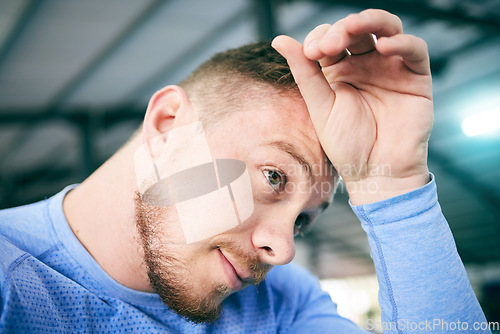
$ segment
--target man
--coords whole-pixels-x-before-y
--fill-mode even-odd
[[[365,332],[337,314],[335,307],[310,274],[288,263],[294,258],[294,236],[330,202],[337,174],[325,166],[333,165],[347,186],[352,206],[367,232],[378,276],[384,329],[390,333],[415,332],[481,332],[474,324],[486,321],[470,285],[437,200],[434,180],[427,169],[427,143],[433,120],[429,61],[424,41],[403,33],[399,18],[381,10],[368,10],[329,25],[320,25],[307,36],[304,46],[287,36],[277,37],[271,44],[285,59],[265,44],[251,45],[217,55],[178,86],[166,86],[152,97],[140,132],[81,185],[70,187],[47,201],[5,211],[0,214],[1,258],[1,328],[3,332],[194,332],[261,333],[282,332],[309,333],[319,332],[350,333]],[[192,181],[201,165],[217,178],[217,191],[227,186],[230,197],[228,206],[220,201],[205,202],[204,195],[214,193],[206,180]],[[227,226],[219,222],[220,212],[237,212],[238,224]],[[241,167],[242,182],[235,186],[240,173],[227,177],[233,168],[223,169],[226,162]],[[185,204],[194,198],[204,209],[185,210]],[[198,217],[202,216],[215,224],[207,227]],[[240,200],[239,194],[250,192],[252,198]]]

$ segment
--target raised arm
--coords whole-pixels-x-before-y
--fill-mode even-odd
[[[327,24],[316,27],[305,39],[304,46],[287,36],[279,36],[273,42],[272,46],[286,58],[306,104],[323,149],[345,183],[353,209],[367,233],[380,285],[379,299],[383,313],[381,328],[388,333],[451,333],[466,332],[483,333],[478,326],[484,325],[485,318],[472,290],[449,228],[437,201],[436,186],[427,168],[427,149],[433,118],[431,75],[426,43],[417,37],[403,33],[402,24],[398,17],[382,10],[371,9],[347,17],[332,25]]]
[[[398,17],[382,10],[368,10],[349,16],[332,25],[319,25],[306,38],[304,46],[287,36],[278,36],[272,44],[287,60],[307,106],[323,149],[339,173],[347,187],[352,203],[356,205],[374,202],[392,197],[415,189],[426,184],[430,180],[427,165],[427,144],[433,120],[432,87],[426,43],[415,36],[403,34],[401,22]]]

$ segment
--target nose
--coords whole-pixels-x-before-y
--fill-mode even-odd
[[[285,219],[281,218],[269,217],[258,222],[252,232],[252,240],[253,246],[257,249],[261,262],[270,265],[283,265],[292,261],[295,255],[295,248],[293,231],[294,219],[291,223],[292,217]]]

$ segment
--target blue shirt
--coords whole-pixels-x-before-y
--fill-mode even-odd
[[[62,207],[62,201],[70,186],[50,199],[27,206],[0,211],[0,333],[119,333],[128,332],[151,333],[315,333],[320,332],[351,333],[366,333],[350,321],[339,316],[329,296],[320,289],[317,279],[304,269],[292,264],[274,268],[258,287],[251,286],[228,297],[223,303],[223,315],[217,323],[196,325],[186,321],[165,306],[156,294],[132,290],[113,280],[97,263],[76,238],[66,220]],[[353,207],[367,233],[380,285],[379,297],[382,310],[382,327],[389,333],[432,332],[441,333],[448,332],[441,327],[421,327],[437,318],[444,324],[454,322],[466,323],[470,332],[481,333],[473,328],[474,324],[485,322],[484,316],[474,295],[455,247],[451,233],[439,207],[434,180],[427,185],[407,194],[373,204]]]

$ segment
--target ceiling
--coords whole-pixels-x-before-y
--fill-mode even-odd
[[[378,1],[346,0],[332,1],[204,0],[85,0],[0,0],[0,209],[42,199],[59,191],[67,184],[80,182],[114,152],[139,125],[150,96],[164,85],[177,83],[214,52],[284,33],[301,40],[318,24],[335,21],[353,12],[372,7],[390,10],[402,18],[406,32],[424,38],[428,43],[434,80],[435,123],[430,142],[429,165],[437,180],[440,202],[454,234],[461,257],[467,265],[487,266],[500,264],[500,136],[498,132],[486,136],[466,137],[461,130],[461,121],[465,116],[500,105],[500,0],[400,0]],[[373,272],[366,236],[347,204],[347,194],[342,186],[336,195],[334,204],[313,228],[309,237],[297,240],[298,261],[305,263],[322,278],[356,275]]]

